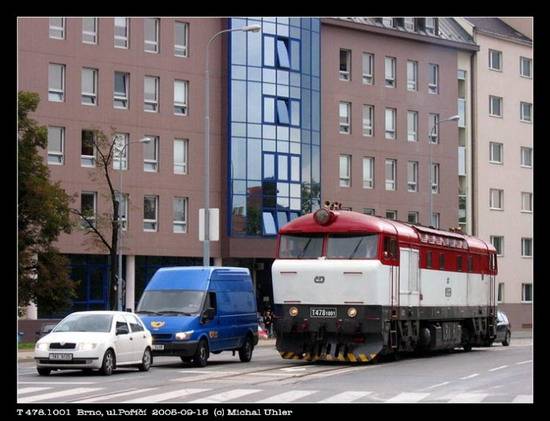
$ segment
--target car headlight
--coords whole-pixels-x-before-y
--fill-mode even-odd
[[[192,329],[191,331],[181,332],[177,332],[175,335],[176,340],[186,340],[190,339],[194,331]]]
[[[37,342],[35,346],[35,350],[38,351],[44,351],[48,350],[49,346],[49,343],[43,342]]]
[[[97,344],[98,343],[80,343],[78,349],[81,351],[90,351],[96,348]]]

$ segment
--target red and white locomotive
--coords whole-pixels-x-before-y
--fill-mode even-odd
[[[276,343],[277,349],[283,358],[314,360],[369,361],[380,355],[396,355],[400,352],[450,349],[461,347],[468,351],[474,346],[490,346],[496,335],[495,276],[497,272],[496,251],[493,246],[471,236],[396,221],[349,211],[332,210],[326,207],[295,219],[280,229],[277,241],[277,258],[272,266]]]

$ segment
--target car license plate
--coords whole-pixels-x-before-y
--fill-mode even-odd
[[[337,314],[336,308],[311,308],[310,311],[310,317],[315,318],[336,318]]]
[[[152,345],[152,349],[155,350],[164,350],[164,345]]]
[[[50,353],[49,355],[49,359],[54,360],[72,360],[73,358],[73,354],[69,353]]]

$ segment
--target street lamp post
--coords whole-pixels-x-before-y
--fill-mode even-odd
[[[119,157],[119,202],[117,219],[118,241],[118,268],[117,291],[117,310],[122,311],[122,239],[122,232],[121,207],[123,199],[122,186],[122,157],[124,152],[128,145],[135,143],[141,143],[145,144],[150,142],[152,140],[146,137],[138,141],[128,142],[123,145],[122,148],[118,149]],[[127,163],[128,166],[128,160]]]
[[[428,176],[429,184],[428,190],[429,198],[429,226],[433,226],[433,194],[432,189],[433,183],[432,174],[433,176],[432,167],[432,137],[437,133],[438,137],[440,132],[439,127],[442,122],[454,121],[458,121],[460,119],[460,115],[455,115],[445,119],[436,121],[430,133],[429,146],[429,167],[428,165],[429,177]]]
[[[205,158],[204,175],[204,232],[203,255],[203,266],[210,266],[209,216],[209,211],[210,203],[209,199],[210,163],[210,114],[209,104],[210,96],[209,92],[210,88],[209,83],[209,48],[212,41],[219,35],[224,33],[237,31],[250,32],[256,32],[260,31],[261,27],[260,25],[251,25],[238,28],[224,30],[220,31],[211,37],[207,44],[206,51],[205,91],[206,98],[205,103],[205,139],[204,154]]]

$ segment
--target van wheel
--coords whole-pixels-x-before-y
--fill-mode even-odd
[[[149,348],[146,348],[143,355],[142,359],[142,363],[138,367],[140,371],[149,371],[150,368],[152,363],[152,356],[151,352]]]
[[[49,368],[37,368],[39,375],[43,376],[47,376],[51,373],[51,369]]]
[[[193,358],[193,365],[196,367],[205,367],[207,364],[207,362],[209,355],[208,345],[206,341],[207,340],[201,339],[199,343],[194,357]]]
[[[115,357],[113,351],[109,348],[105,353],[103,358],[103,362],[100,371],[103,375],[107,376],[111,375],[114,369],[115,365]]]
[[[251,360],[253,351],[253,346],[252,341],[250,337],[247,337],[243,345],[239,350],[239,358],[241,362],[248,362]]]

